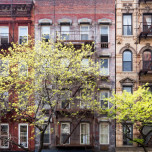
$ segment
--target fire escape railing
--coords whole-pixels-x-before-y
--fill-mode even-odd
[[[152,36],[152,25],[143,25],[143,30],[144,31],[140,32],[139,37],[139,44],[140,42],[142,37],[147,38],[147,36]],[[141,27],[140,28],[141,30]]]
[[[152,71],[152,60],[141,60],[139,63],[139,74],[142,73],[147,73],[148,71]]]
[[[144,3],[148,2],[152,2],[151,0],[140,0],[137,2],[141,3],[142,2],[146,2]]]

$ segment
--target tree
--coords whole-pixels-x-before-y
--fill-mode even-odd
[[[2,67],[0,79],[0,90],[2,102],[0,102],[1,112],[1,120],[6,119],[9,112],[9,117],[8,121],[27,122],[37,130],[40,137],[39,146],[40,144],[38,151],[41,152],[43,148],[44,134],[51,121],[56,114],[56,109],[60,107],[66,110],[70,103],[70,108],[73,110],[71,115],[76,116],[78,113],[80,105],[88,108],[86,109],[94,110],[99,108],[99,104],[94,96],[96,92],[97,86],[97,82],[99,78],[99,68],[98,63],[95,64],[94,52],[92,52],[92,45],[82,45],[81,49],[75,49],[73,45],[69,43],[65,45],[59,42],[57,43],[51,42],[38,42],[34,45],[33,40],[27,44],[21,45],[14,44],[12,49],[10,47],[8,51],[4,51],[1,55],[2,61],[3,62]],[[5,93],[9,91],[9,101],[4,99]],[[27,150],[22,143],[16,145],[27,151],[30,151],[30,149]],[[6,140],[15,144],[16,144],[11,137]],[[8,72],[8,64],[6,65],[4,61],[7,61],[9,64],[9,75]],[[31,137],[31,141],[32,139],[35,137]],[[66,139],[64,142],[66,143]]]
[[[152,118],[151,120],[152,112],[152,93],[150,92],[148,87],[144,86],[140,86],[137,91],[134,91],[133,94],[129,93],[130,92],[123,91],[123,93],[119,94],[113,94],[113,97],[106,99],[113,104],[112,108],[108,110],[109,116],[109,117],[113,117],[111,118],[116,119],[117,123],[121,123],[121,124],[125,125],[126,128],[124,132],[123,133],[125,138],[127,138],[130,142],[134,142],[138,144],[139,146],[143,147],[144,151],[147,152],[148,141],[150,140],[152,133]],[[129,125],[128,122],[132,123],[134,126],[138,131],[139,136],[137,137],[133,137],[133,138],[130,136],[131,130]]]

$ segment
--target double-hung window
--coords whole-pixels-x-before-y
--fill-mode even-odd
[[[61,136],[60,140],[61,144],[70,144],[70,136],[69,138],[70,130],[70,123],[61,123]]]
[[[69,104],[70,98],[70,92],[67,90],[63,90],[65,91],[62,91],[60,96],[61,104],[61,108],[65,109],[69,109],[70,107],[70,102]]]
[[[108,48],[108,43],[109,39],[108,41],[109,37],[109,26],[101,26],[101,32],[100,30],[101,38],[101,48]]]
[[[44,144],[49,144],[50,142],[50,125],[48,125],[45,131],[44,135],[44,139],[43,140]],[[43,124],[43,126],[44,128],[46,124]]]
[[[0,143],[0,148],[9,148],[9,144],[8,140],[9,136],[9,125],[7,124],[0,124],[0,138],[1,136]]]
[[[103,76],[108,76],[109,74],[109,59],[107,58],[103,58],[105,59],[101,59],[100,62],[101,66],[100,64],[100,74]]]
[[[70,37],[69,33],[70,35],[70,26],[61,26],[61,39],[64,40],[69,40]]]
[[[19,26],[19,44],[23,44],[28,42],[28,26]]]
[[[23,146],[24,148],[28,148],[28,124],[19,124],[19,144]]]
[[[107,122],[104,122],[100,123],[99,130],[100,128],[99,132],[100,134],[99,138],[100,140],[100,144],[109,144],[109,123]]]
[[[100,92],[100,100],[101,108],[103,109],[107,109],[109,106],[109,104],[107,100],[104,99],[109,97],[109,91],[107,90],[108,91],[104,90]]]
[[[0,42],[1,46],[3,44],[8,44],[9,40],[9,27],[7,26],[2,26],[4,27],[0,27]]]
[[[80,26],[81,40],[88,40],[89,38],[89,26],[87,25],[82,25]]]
[[[123,53],[123,71],[132,71],[132,52],[129,50],[125,50]]]
[[[41,29],[41,37],[43,41],[48,42],[50,38],[50,26],[42,26]]]
[[[123,14],[123,35],[132,35],[132,14]]]
[[[81,123],[80,126],[80,144],[90,144],[90,124],[88,123]]]
[[[150,28],[152,28],[151,25],[152,27],[152,14],[144,14],[143,17],[143,31],[144,31],[150,30],[151,32]]]
[[[8,108],[9,98],[9,94],[7,90],[6,92],[0,93],[0,99],[1,105],[1,109],[7,109]]]
[[[132,124],[123,124],[123,145],[132,145],[132,143],[130,139],[133,139],[133,125]],[[129,138],[131,138],[129,139]]]

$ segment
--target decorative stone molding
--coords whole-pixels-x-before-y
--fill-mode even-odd
[[[98,19],[98,24],[112,24],[112,20],[111,19],[103,18],[102,19]]]
[[[72,20],[67,18],[62,18],[64,19],[59,19],[58,22],[58,24],[70,24],[71,25],[72,24]]]
[[[78,24],[91,24],[92,22],[92,20],[87,18],[80,18],[82,19],[78,19]]]
[[[128,86],[126,85],[130,86],[134,86],[134,85],[136,81],[128,77],[125,78],[119,81],[121,85],[121,86],[125,85]]]
[[[146,50],[152,50],[152,46],[150,46],[150,43],[146,43],[146,46],[142,47],[140,51],[139,50],[139,55],[142,54],[144,54],[142,53]]]
[[[51,19],[43,18],[45,19],[41,19],[38,21],[39,25],[52,25],[52,20]]]
[[[132,47],[131,48],[130,43],[126,43],[124,47],[119,51],[119,54],[122,54],[126,49],[130,49],[128,50],[132,51],[133,54],[136,54],[136,50]]]
[[[117,39],[117,44],[121,44],[122,42],[122,36],[117,36],[116,41]]]

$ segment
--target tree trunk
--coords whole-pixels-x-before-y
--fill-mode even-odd
[[[40,132],[40,145],[38,149],[38,152],[41,152],[43,148],[43,144],[44,134],[44,130],[41,134]]]

